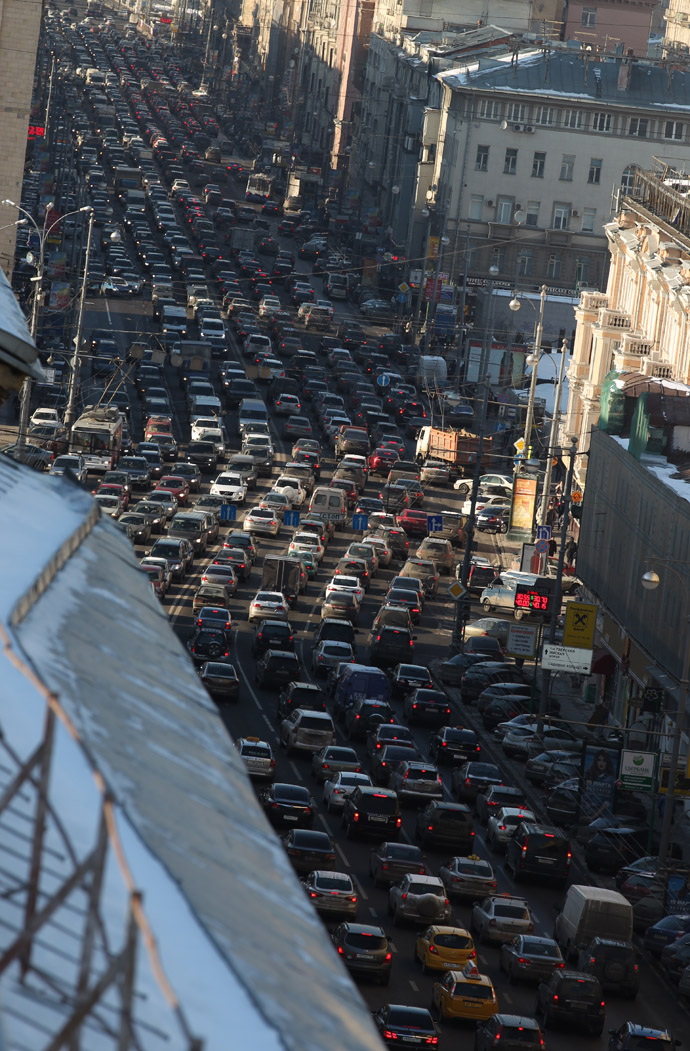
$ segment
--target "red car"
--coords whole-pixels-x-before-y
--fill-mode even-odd
[[[183,476],[167,475],[163,475],[156,486],[156,490],[164,490],[172,493],[180,504],[186,504],[189,496],[189,486],[187,481]]]
[[[97,490],[97,495],[108,495],[117,496],[121,503],[123,510],[126,510],[129,502],[129,493],[124,486],[114,483],[102,483]]]
[[[378,447],[370,456],[368,460],[368,464],[370,471],[387,475],[391,468],[399,458],[397,452],[393,449]]]
[[[428,532],[427,521],[427,513],[418,510],[406,509],[396,516],[396,521],[408,536],[415,535],[426,536]]]

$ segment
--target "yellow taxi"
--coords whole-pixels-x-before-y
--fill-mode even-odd
[[[434,982],[432,994],[433,1002],[437,1009],[441,1020],[467,1019],[473,1021],[486,1021],[499,1011],[498,1004],[493,984],[487,975],[480,974],[474,961],[470,960],[462,970],[447,971],[442,980]]]
[[[470,960],[476,959],[476,952],[472,936],[464,928],[449,926],[431,925],[416,938],[416,958],[420,963],[424,972],[428,970],[444,971],[461,968]]]

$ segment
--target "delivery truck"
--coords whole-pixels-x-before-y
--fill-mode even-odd
[[[271,591],[277,591],[283,594],[290,608],[294,608],[298,598],[301,575],[301,567],[299,561],[282,557],[267,555],[264,559],[261,585],[261,589]]]

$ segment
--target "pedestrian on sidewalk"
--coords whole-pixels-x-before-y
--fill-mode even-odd
[[[565,560],[568,565],[574,565],[575,563],[578,547],[577,542],[571,537],[566,544],[564,550]]]

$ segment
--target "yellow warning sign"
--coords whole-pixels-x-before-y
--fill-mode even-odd
[[[596,625],[597,605],[571,601],[566,604],[566,612],[563,639],[563,646],[584,649],[592,649],[594,644],[594,637]]]

